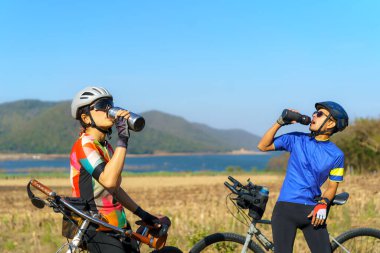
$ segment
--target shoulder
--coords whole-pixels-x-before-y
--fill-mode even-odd
[[[297,145],[297,143],[303,143],[302,138],[305,138],[303,137],[308,135],[307,134],[298,132],[292,132],[290,133],[284,134],[279,136],[275,138],[273,143],[275,148],[275,150],[281,150],[292,151],[294,145]]]
[[[84,134],[78,139],[80,139],[82,144],[90,143],[94,143],[94,138],[92,136],[85,134]]]
[[[324,150],[326,150],[328,155],[336,165],[334,166],[343,167],[345,158],[344,152],[335,144],[333,142],[329,142],[328,145],[325,146],[328,147]]]
[[[88,150],[92,149],[96,149],[96,144],[95,146],[94,140],[91,136],[83,134],[77,139],[73,146],[72,151],[78,151],[86,149]]]
[[[335,143],[331,142],[329,142],[330,146],[330,149],[333,150],[336,155],[336,156],[340,157],[344,157],[344,153]]]
[[[308,133],[300,132],[293,132],[294,135],[300,138],[305,138],[310,139],[310,135]]]
[[[79,138],[81,146],[88,148],[91,148],[96,149],[96,145],[95,140],[92,136],[84,134]]]

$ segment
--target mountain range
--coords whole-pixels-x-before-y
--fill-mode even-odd
[[[71,118],[70,111],[70,101],[50,102],[35,100],[21,100],[0,104],[0,153],[30,153],[63,154],[69,153],[72,145],[80,132],[80,127],[77,121]],[[204,124],[190,122],[181,117],[158,111],[148,111],[140,114],[145,118],[146,124],[142,132],[131,132],[131,138],[129,144],[128,152],[136,154],[150,154],[160,152],[225,152],[240,149],[255,150],[259,137],[243,130],[235,129],[225,130],[212,128]],[[112,134],[111,143],[117,139],[116,134]]]

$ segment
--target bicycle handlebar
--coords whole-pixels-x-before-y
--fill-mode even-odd
[[[250,182],[245,186],[237,180],[231,176],[228,176],[228,179],[234,184],[232,185],[228,182],[224,182],[224,185],[233,193],[239,196],[240,196],[243,194],[248,192],[250,188],[255,187],[255,185]]]
[[[85,220],[89,220],[90,222],[103,227],[113,230],[122,235],[127,235],[125,236],[131,237],[149,246],[157,249],[161,249],[165,244],[166,239],[165,237],[164,241],[159,238],[154,238],[142,235],[131,230],[125,230],[121,228],[112,225],[97,218],[93,217],[82,211],[76,208],[63,198],[58,195],[52,190],[38,181],[34,179],[30,180],[31,185],[49,197],[52,197],[66,208],[72,211]]]
[[[242,185],[239,181],[235,179],[231,176],[227,176],[230,181],[234,183],[234,185],[229,184],[228,182],[224,182],[224,185],[233,193],[239,196],[239,197],[250,198],[248,195],[244,195],[245,189],[250,187],[248,186],[254,186],[252,187],[256,186],[250,182],[249,182],[247,186]],[[342,205],[346,203],[349,197],[349,194],[346,192],[342,192],[342,193],[335,195],[332,201],[331,202],[331,206],[336,205]],[[239,187],[240,189],[237,188]]]
[[[33,179],[31,180],[30,181],[31,185],[37,189],[39,190],[46,195],[51,197],[55,197],[57,194],[48,187],[44,185],[38,181],[34,179]]]
[[[161,246],[157,244],[157,242],[156,241],[152,241],[152,238],[147,237],[140,234],[132,231],[133,230],[125,230],[121,228],[114,226],[99,219],[93,217],[79,210],[70,204],[65,200],[61,198],[58,200],[66,207],[77,214],[82,218],[88,220],[93,223],[107,228],[115,231],[121,234],[123,234],[129,237],[131,237],[143,243],[155,248],[160,248]]]
[[[61,198],[58,200],[66,207],[77,214],[82,218],[88,220],[93,223],[107,228],[115,231],[121,234],[123,234],[129,237],[131,237],[143,243],[155,248],[158,246],[156,242],[151,240],[151,238],[142,235],[131,230],[125,230],[121,228],[114,226],[99,219],[90,216],[74,207],[65,200]]]

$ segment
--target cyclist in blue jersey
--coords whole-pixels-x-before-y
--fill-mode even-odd
[[[326,221],[329,205],[336,193],[339,183],[343,181],[344,163],[344,153],[334,144],[328,140],[335,133],[344,130],[348,125],[348,116],[344,108],[335,102],[327,101],[314,104],[317,111],[315,111],[309,128],[311,133],[294,132],[275,137],[276,133],[282,126],[294,123],[286,121],[281,115],[277,121],[264,135],[258,144],[258,148],[262,151],[272,151],[283,150],[290,153],[286,174],[280,193],[272,214],[272,230],[275,249],[277,253],[293,252],[293,246],[297,229],[301,229],[303,233],[311,252],[331,252],[329,238],[326,226]],[[322,193],[320,187],[327,181],[327,189]]]

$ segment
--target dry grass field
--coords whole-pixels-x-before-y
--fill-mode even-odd
[[[187,252],[196,241],[208,234],[216,232],[228,232],[245,233],[247,228],[232,217],[226,206],[226,197],[228,190],[222,185],[227,176],[223,175],[210,176],[191,175],[187,176],[149,176],[137,177],[131,176],[123,178],[122,185],[129,193],[143,208],[152,213],[161,213],[171,217],[172,225],[169,235],[168,244],[176,246]],[[55,252],[65,239],[60,236],[62,215],[52,212],[50,208],[36,209],[28,200],[25,188],[29,178],[22,178],[12,179],[0,178],[0,225],[1,229],[0,242],[0,252]],[[328,222],[329,230],[333,235],[337,235],[349,228],[367,226],[380,228],[379,215],[380,211],[379,174],[368,176],[347,176],[338,191],[346,191],[350,193],[350,199],[346,205],[334,208],[331,212]],[[270,190],[270,198],[264,218],[269,218],[280,188],[283,176],[279,175],[263,174],[257,175],[251,174],[241,174],[234,176],[243,182],[250,177],[254,183],[267,186]],[[70,195],[69,179],[45,178],[37,179],[60,194]],[[295,246],[295,252],[308,252],[301,233],[297,235]],[[271,233],[269,227],[263,225],[259,227],[271,239]],[[128,212],[127,214],[132,224],[137,218]],[[143,252],[150,252],[146,246]]]

